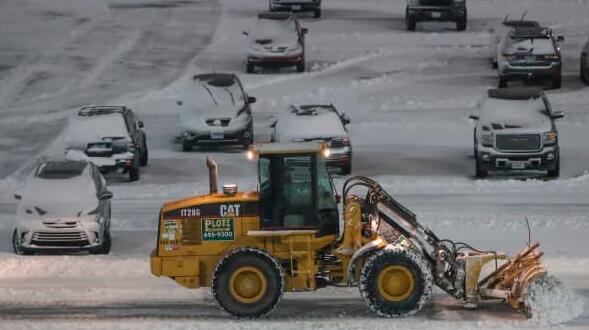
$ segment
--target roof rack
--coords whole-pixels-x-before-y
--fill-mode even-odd
[[[127,106],[84,106],[78,111],[78,115],[81,116],[89,116],[102,115],[116,113],[122,113],[129,108],[125,107]]]
[[[549,38],[551,34],[551,29],[546,27],[538,27],[520,26],[516,26],[511,36],[513,38]]]
[[[288,12],[261,12],[256,16],[260,19],[270,19],[283,20],[293,17],[292,13]]]
[[[543,93],[543,89],[536,87],[511,87],[513,88],[508,88],[488,89],[488,97],[490,98],[508,100],[527,100],[533,98],[535,99],[541,97]]]
[[[505,21],[504,20],[503,25],[511,27],[540,27],[538,21],[526,20],[524,21],[514,20],[512,21]]]

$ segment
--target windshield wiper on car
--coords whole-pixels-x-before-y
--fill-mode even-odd
[[[207,84],[203,84],[203,86],[207,91],[211,97],[216,107],[217,105],[218,107],[218,103],[210,89],[205,85]]]
[[[44,210],[37,206],[34,206],[35,211],[40,215],[43,216],[48,213],[48,212]]]
[[[224,90],[230,95],[233,105],[235,105],[235,102],[233,94],[227,87],[223,87]]]

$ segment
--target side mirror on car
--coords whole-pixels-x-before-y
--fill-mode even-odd
[[[347,114],[343,113],[342,114],[341,116],[342,122],[345,126],[346,125],[350,124],[350,119]]]
[[[14,199],[16,200],[20,200],[18,201],[22,200],[22,196],[18,194],[14,194]]]
[[[557,36],[557,42],[561,43],[564,42],[565,42],[565,37],[563,36]]]
[[[109,191],[105,191],[99,195],[99,199],[102,200],[108,200],[113,198],[114,196],[114,194],[113,193]]]
[[[302,28],[301,31],[303,35],[308,34],[308,28]]]
[[[137,124],[139,128],[144,128],[144,122],[142,121],[138,121]]]
[[[565,115],[563,111],[554,111],[556,112],[552,112],[551,116],[549,116],[553,119],[556,119],[563,118]]]
[[[176,100],[176,104],[179,106],[182,106],[183,105],[183,101],[178,100],[177,102]]]
[[[244,36],[249,36],[249,32],[245,30],[243,30],[242,33]]]
[[[255,97],[249,96],[247,98],[247,103],[250,104],[254,103],[258,100]]]

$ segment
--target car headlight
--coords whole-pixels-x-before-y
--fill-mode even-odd
[[[486,147],[492,147],[493,145],[493,133],[485,133],[481,135],[481,144]]]
[[[543,133],[542,137],[542,141],[544,145],[553,145],[557,143],[558,134],[554,131],[549,131],[551,132],[547,132]]]

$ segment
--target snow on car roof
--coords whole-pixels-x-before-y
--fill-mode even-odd
[[[192,94],[194,105],[184,107],[185,112],[196,112],[201,113],[208,112],[212,114],[217,114],[220,112],[225,112],[233,116],[238,111],[244,107],[245,102],[243,93],[235,75],[227,74],[206,74],[193,77],[197,90]]]
[[[78,116],[78,115],[71,117],[67,128],[66,129],[66,140],[71,144],[85,144],[102,140],[107,137],[127,137],[129,134],[124,119],[120,113],[110,113],[108,114],[90,116]]]
[[[277,19],[259,18],[255,20],[253,27],[250,34],[250,37],[252,40],[269,39],[281,37],[288,36],[298,35],[294,21],[294,19],[290,14],[282,19]]]
[[[338,114],[331,108],[324,106],[309,105],[297,107],[291,106],[288,111],[282,112],[278,119],[277,128],[279,139],[283,142],[289,142],[307,139],[329,138],[349,136],[346,131]]]

